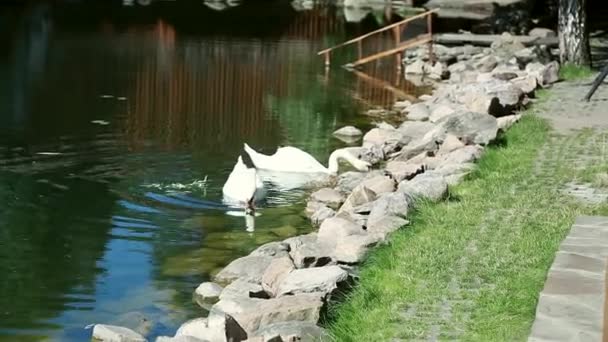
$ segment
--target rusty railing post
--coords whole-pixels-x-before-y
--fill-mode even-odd
[[[397,26],[393,29],[395,37],[394,38],[395,44],[395,48],[399,46],[401,42],[401,25]],[[398,74],[401,70],[401,66],[402,54],[403,53],[400,52],[396,53],[396,62]]]
[[[358,43],[358,59],[359,61],[362,57],[362,40],[359,40]]]

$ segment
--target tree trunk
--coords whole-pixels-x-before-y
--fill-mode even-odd
[[[570,63],[578,65],[590,65],[590,52],[586,11],[586,0],[559,0],[559,13],[558,26],[559,38],[560,58],[561,64]]]

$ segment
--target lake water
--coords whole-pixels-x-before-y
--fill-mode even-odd
[[[271,188],[256,220],[255,232],[246,232],[243,217],[228,215],[221,203],[221,187],[235,162],[244,141],[269,154],[280,145],[298,146],[325,162],[333,149],[347,145],[331,136],[331,132],[347,123],[368,129],[374,120],[360,114],[368,107],[388,107],[405,93],[417,90],[395,72],[394,58],[371,65],[361,77],[334,66],[327,74],[316,51],[377,28],[391,20],[384,11],[351,14],[329,7],[296,11],[287,1],[247,2],[218,11],[201,1],[150,1],[82,1],[22,2],[0,5],[0,249],[0,340],[86,341],[92,333],[84,327],[93,323],[136,324],[143,316],[153,323],[148,337],[174,333],[181,321],[206,314],[192,300],[193,289],[223,266],[261,244],[312,230],[303,213],[306,189],[282,192]],[[352,58],[352,51],[334,56],[334,61]]]

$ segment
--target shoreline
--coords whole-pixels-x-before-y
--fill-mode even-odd
[[[357,268],[373,247],[387,243],[390,234],[408,225],[408,213],[422,201],[440,201],[447,195],[449,187],[458,183],[477,167],[473,164],[484,154],[484,148],[521,118],[517,112],[528,104],[536,89],[558,81],[559,64],[551,61],[550,51],[541,47],[526,48],[505,34],[492,48],[433,46],[439,62],[433,65],[425,61],[427,51],[424,47],[406,53],[405,76],[422,75],[437,82],[432,95],[422,95],[416,103],[403,101],[394,109],[407,118],[398,128],[383,122],[363,135],[361,146],[347,149],[375,166],[371,172],[346,172],[338,176],[335,187],[319,189],[312,194],[305,209],[312,225],[319,228],[316,232],[262,245],[248,255],[234,260],[214,277],[215,283],[202,283],[194,293],[197,303],[209,311],[208,317],[194,319],[182,324],[174,337],[159,337],[156,341],[251,341],[312,340],[324,338],[328,334],[318,324],[335,295],[352,286],[358,278]],[[131,336],[123,341],[144,341],[143,335],[98,324],[93,333],[98,339],[114,329],[113,333]],[[351,130],[351,136],[358,136],[357,132]]]

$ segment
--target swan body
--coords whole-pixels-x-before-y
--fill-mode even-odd
[[[255,200],[263,196],[263,183],[255,168],[248,168],[243,162],[243,161],[240,155],[234,167],[222,189],[224,198],[224,202],[241,206],[245,206],[246,212],[253,211]]]
[[[329,157],[328,167],[323,166],[311,155],[297,148],[289,146],[278,148],[276,152],[272,155],[265,155],[257,152],[245,143],[244,146],[245,151],[250,157],[253,163],[257,169],[280,172],[317,173],[336,175],[338,171],[340,159],[346,160],[357,169],[360,171],[368,171],[370,164],[357,158],[345,149],[337,149]]]

